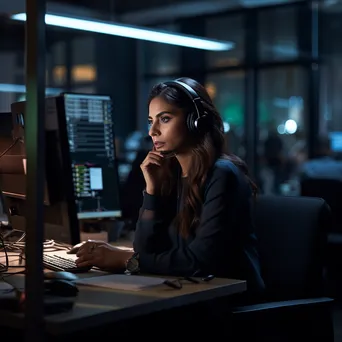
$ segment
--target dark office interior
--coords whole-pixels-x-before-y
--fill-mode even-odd
[[[310,232],[299,232],[307,224],[305,217],[317,215],[304,203],[294,202],[291,213],[286,200],[303,197],[322,198],[332,211],[325,243],[324,288],[322,297],[333,298],[332,309],[334,342],[342,341],[342,171],[342,0],[169,0],[165,1],[143,0],[47,0],[46,14],[89,20],[84,27],[70,28],[62,21],[56,24],[46,22],[45,43],[45,85],[47,98],[64,93],[73,93],[91,96],[110,97],[113,122],[114,173],[118,183],[116,196],[121,214],[111,220],[82,220],[80,235],[115,243],[134,240],[135,227],[143,199],[144,181],[141,174],[140,165],[152,147],[148,122],[148,96],[153,85],[182,77],[192,78],[203,84],[222,117],[226,150],[245,161],[261,196],[276,196],[282,209],[278,209],[275,203],[268,203],[259,213],[258,224],[266,224],[263,215],[273,215],[268,224],[288,227],[289,238],[282,232],[275,243],[293,248],[292,258],[305,258],[307,253],[301,252],[301,240],[311,239]],[[24,153],[18,144],[3,154],[13,139],[12,114],[16,104],[26,100],[27,62],[26,27],[24,21],[16,19],[15,15],[26,13],[26,0],[0,1],[0,175],[3,171],[2,156]],[[208,41],[225,43],[230,48],[222,49],[188,46],[168,41],[154,41],[108,33],[94,32],[90,21],[144,28],[150,32],[163,31],[180,36],[196,36]],[[5,200],[0,205],[2,226],[10,225]],[[299,266],[294,272],[301,272]],[[312,336],[308,326],[308,336]]]

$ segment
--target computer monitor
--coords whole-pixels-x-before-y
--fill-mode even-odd
[[[72,168],[77,208],[78,219],[118,218],[122,215],[120,202],[119,189],[119,182],[118,167],[115,152],[113,112],[112,99],[108,96],[77,94],[66,93],[59,97],[60,105],[60,109],[65,111],[65,115],[69,146],[69,152]]]
[[[336,132],[331,132],[329,135],[329,136],[331,143],[331,150],[336,153],[341,153],[342,151],[342,132],[338,132],[338,131]]]
[[[45,140],[46,144],[45,169],[44,216],[45,238],[74,245],[80,241],[79,220],[86,219],[112,218],[122,216],[119,201],[118,175],[114,147],[114,138],[111,99],[107,96],[72,94],[63,94],[56,97],[50,97],[46,99],[46,109]],[[26,201],[26,159],[25,154],[17,154],[15,167],[7,167],[5,172],[0,172],[0,184],[11,224],[13,228],[25,231]],[[12,103],[13,129],[13,138],[19,141],[23,151],[25,151],[25,131],[26,103],[22,102]]]
[[[58,123],[64,119],[60,116],[56,110],[54,114],[48,111],[50,100],[47,100],[47,107],[46,116],[49,124],[51,119],[58,124],[52,126],[47,124],[45,128],[46,155],[45,159],[44,214],[44,235],[45,239],[52,239],[59,242],[70,244],[77,244],[80,240],[80,234],[72,188],[72,177],[71,168],[68,169],[65,159],[67,154],[62,145],[65,134],[66,126]],[[11,105],[13,129],[12,133],[13,139],[17,143],[18,151],[12,155],[4,155],[0,160],[0,187],[4,201],[4,206],[6,210],[10,227],[16,230],[26,231],[36,227],[26,227],[26,218],[28,208],[26,198],[26,154],[25,141],[29,138],[25,136],[25,119],[30,116],[26,111],[26,102],[18,102]]]

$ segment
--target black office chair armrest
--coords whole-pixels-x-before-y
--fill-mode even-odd
[[[327,297],[320,297],[318,298],[314,298],[294,300],[282,301],[274,302],[270,302],[259,304],[235,307],[231,310],[233,314],[253,312],[262,312],[267,310],[284,309],[294,309],[298,308],[302,306],[307,306],[328,305],[330,306],[334,301],[334,299]]]
[[[328,244],[335,245],[341,245],[342,243],[342,234],[340,233],[329,233],[328,236]]]
[[[250,339],[251,332],[257,336],[261,336],[271,338],[266,341],[292,341],[290,342],[318,340],[329,342],[334,342],[334,330],[332,320],[332,307],[333,299],[324,297],[316,298],[272,302],[245,306],[233,307],[231,311],[230,318],[235,332],[239,334],[242,340],[246,340]],[[250,327],[246,330],[246,326]]]

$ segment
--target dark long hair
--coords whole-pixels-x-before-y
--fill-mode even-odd
[[[204,134],[200,135],[194,139],[192,150],[191,170],[195,170],[195,172],[190,172],[187,176],[188,185],[187,190],[183,195],[184,206],[175,219],[178,228],[182,236],[186,237],[198,226],[202,209],[203,197],[203,188],[207,178],[208,173],[215,162],[217,158],[221,157],[229,160],[235,164],[245,175],[250,184],[254,195],[257,191],[257,187],[249,176],[248,168],[245,162],[237,156],[224,154],[225,150],[223,123],[220,115],[214,105],[207,91],[201,84],[194,80],[189,78],[180,78],[179,81],[185,83],[195,90],[202,100],[202,104],[204,109],[210,117],[210,126]],[[156,97],[162,98],[163,100],[171,105],[181,109],[187,115],[194,111],[194,106],[187,94],[177,88],[160,83],[154,86],[149,96],[148,105]],[[162,193],[166,195],[171,193],[177,185],[179,174],[176,170],[180,167],[175,158],[168,160],[170,173],[170,177],[168,183],[163,184]]]

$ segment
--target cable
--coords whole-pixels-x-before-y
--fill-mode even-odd
[[[26,272],[26,268],[25,270],[22,266],[23,270],[15,272],[2,272],[0,275],[1,279],[5,281],[6,282],[4,279],[11,276],[20,274],[24,274],[25,276]],[[11,268],[13,267],[17,267],[15,266],[10,266]]]
[[[9,231],[8,233],[3,235],[4,244],[4,248],[5,248],[9,251],[16,251],[21,252],[22,250],[25,246],[22,242],[24,239],[26,235],[27,234],[23,231],[14,229],[14,230]],[[22,234],[16,241],[12,242],[9,242],[5,240],[9,239],[12,234],[18,232],[22,233]]]
[[[71,247],[70,246],[55,242],[54,240],[47,240],[43,242],[43,248],[44,252],[49,251],[67,251],[71,249]],[[17,250],[24,250],[25,248],[25,243],[24,241],[22,242],[15,242],[7,243],[5,241],[5,245],[7,249],[12,251]]]
[[[24,231],[14,229],[6,234],[4,235],[0,234],[0,242],[1,240],[0,248],[0,252],[4,252],[6,260],[6,265],[0,270],[1,274],[8,274],[6,275],[25,273],[25,270],[17,272],[9,272],[8,269],[19,268],[25,268],[25,266],[20,264],[25,258],[25,241],[24,241],[26,234]],[[67,244],[55,242],[54,240],[47,240],[43,242],[43,253],[48,252],[63,251],[67,251],[71,249],[71,246]],[[10,252],[19,253],[18,257],[19,265],[10,265],[9,262],[8,253],[6,252]],[[21,236],[17,240],[13,242],[6,241],[5,239],[10,237],[10,235],[17,232],[21,232]]]
[[[0,154],[0,158],[1,158],[9,152],[21,139],[20,138],[16,138],[12,144],[6,149],[1,153]]]
[[[8,233],[3,235],[4,245],[9,252],[9,250],[13,251],[17,251],[15,250],[21,251],[25,249],[25,242],[24,240],[27,234],[23,231],[14,229],[9,232]],[[60,251],[64,250],[68,251],[72,248],[68,245],[63,243],[55,242],[55,241],[51,239],[52,240],[45,240],[43,243],[43,247],[44,251]],[[9,239],[12,234],[18,232],[22,233],[21,234],[21,235],[16,241],[12,242],[6,241],[6,239]]]
[[[26,266],[20,265],[10,265],[8,261],[8,256],[7,252],[19,253],[18,257],[19,263],[23,260],[25,260],[25,241],[23,241],[26,235],[24,231],[15,230],[16,232],[20,232],[23,234],[14,242],[9,242],[3,241],[3,245],[0,247],[0,251],[5,252],[6,260],[6,268],[5,266],[1,273],[11,273],[7,271],[10,268],[21,268]],[[58,243],[53,240],[47,240],[43,242],[43,252],[67,251],[71,249],[70,246],[62,243]],[[6,237],[10,236],[13,231],[6,235]]]

